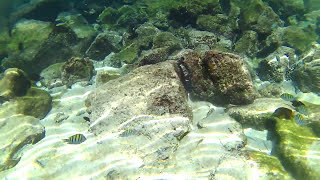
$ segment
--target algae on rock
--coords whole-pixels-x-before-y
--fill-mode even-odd
[[[290,174],[286,171],[280,161],[277,157],[260,152],[256,151],[251,151],[251,150],[246,152],[251,160],[257,163],[259,167],[259,170],[266,174],[267,175],[267,179],[293,179]]]
[[[30,88],[31,84],[30,80],[28,79],[26,75],[22,70],[15,68],[10,68],[5,71],[4,76],[1,80],[0,83],[0,102],[2,98],[4,100],[8,100],[10,99],[18,96],[22,96],[26,94],[28,89]]]
[[[311,154],[309,157],[309,151],[313,151],[312,146],[316,144],[320,139],[320,138],[315,136],[313,132],[309,127],[305,126],[300,126],[295,123],[293,119],[291,120],[286,120],[275,118],[276,124],[275,122],[274,132],[277,139],[275,146],[276,154],[283,163],[288,171],[297,179],[317,179],[320,175],[320,163],[317,159],[312,160],[313,158]],[[309,164],[310,160],[313,164]]]
[[[35,87],[31,87],[25,96],[18,97],[14,100],[17,104],[17,108],[16,113],[18,114],[22,114],[35,117],[40,119],[44,118],[51,109],[52,105],[52,99],[49,93],[48,92]]]

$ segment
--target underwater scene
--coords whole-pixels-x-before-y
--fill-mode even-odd
[[[64,180],[68,179],[83,180],[214,180],[291,180],[311,180],[320,179],[320,0],[0,0],[0,180]]]

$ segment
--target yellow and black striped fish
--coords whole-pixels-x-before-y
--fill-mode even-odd
[[[283,100],[288,101],[295,101],[296,99],[292,94],[286,93],[284,93],[280,96]]]
[[[86,137],[82,134],[76,134],[72,136],[71,136],[67,139],[63,139],[63,141],[68,143],[69,144],[80,144],[86,140]]]

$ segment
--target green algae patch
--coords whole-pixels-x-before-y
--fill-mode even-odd
[[[36,56],[37,51],[48,38],[50,33],[53,31],[53,27],[51,23],[33,20],[23,20],[18,22],[15,26],[12,31],[12,36],[11,40],[7,46],[7,50],[9,54],[13,54],[18,53],[22,51],[25,58],[25,59],[30,60],[35,56]]]
[[[289,46],[294,48],[298,53],[302,53],[306,51],[307,49],[311,47],[312,43],[318,38],[317,34],[313,30],[309,28],[305,28],[297,26],[289,26],[286,30],[284,36],[284,38],[286,42]]]
[[[277,179],[281,180],[288,179],[293,179],[289,173],[285,170],[280,161],[277,157],[266,154],[261,152],[255,151],[247,151],[248,154],[250,158],[251,159],[257,163],[260,171],[267,174],[267,179]]]
[[[291,172],[294,177],[298,179],[316,179],[320,176],[320,172],[316,171],[314,166],[310,166],[307,161],[309,157],[307,155],[309,150],[311,146],[315,141],[319,141],[320,139],[316,137],[311,129],[307,127],[303,126],[299,126],[292,120],[283,120],[275,118],[276,122],[275,127],[275,134],[277,138],[276,147],[275,147],[277,154],[282,162],[282,163],[286,168],[289,172]]]
[[[140,52],[140,46],[138,44],[132,43],[120,51],[120,52],[115,55],[115,59],[114,59],[116,63],[123,62],[127,64],[133,64],[137,59]]]
[[[22,114],[32,116],[40,119],[44,118],[51,109],[52,105],[52,99],[49,93],[45,91],[35,87],[31,87],[28,91],[26,95],[21,97],[16,98],[17,106],[16,114]]]

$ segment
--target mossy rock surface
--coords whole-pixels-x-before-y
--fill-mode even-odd
[[[7,100],[13,98],[17,96],[21,96],[25,95],[31,84],[30,80],[28,79],[26,75],[22,70],[15,68],[10,68],[5,71],[5,72],[2,79],[0,81],[0,99],[4,98],[5,99]]]
[[[277,157],[260,152],[256,151],[247,151],[249,158],[257,163],[258,163],[259,169],[259,170],[267,175],[267,179],[279,179],[283,180],[288,179],[293,179],[290,174],[286,171]]]
[[[153,48],[155,48],[168,47],[168,48],[170,52],[181,49],[182,47],[181,41],[171,33],[169,32],[160,32],[162,33],[158,33],[154,38],[153,43]]]
[[[26,95],[21,97],[16,98],[15,100],[17,103],[17,108],[16,113],[18,114],[22,114],[32,116],[40,119],[44,118],[51,109],[52,107],[52,99],[49,93],[48,92],[35,87],[31,87],[28,91]]]
[[[277,140],[275,147],[276,153],[279,157],[283,164],[285,164],[287,170],[297,179],[316,179],[320,177],[320,170],[319,172],[320,162],[317,160],[311,160],[315,158],[312,155],[308,156],[312,152],[314,147],[312,146],[317,145],[319,148],[319,143],[317,143],[320,139],[320,138],[316,137],[311,129],[306,126],[300,126],[295,123],[294,120],[286,120],[275,118],[276,122],[275,127],[275,133]],[[312,161],[312,163],[309,162]]]
[[[110,60],[110,65],[116,67],[121,67],[123,63],[127,64],[131,64],[135,63],[137,59],[140,52],[140,45],[136,43],[133,43],[129,45],[121,50],[120,52],[113,55]]]
[[[308,27],[294,26],[290,26],[285,30],[284,37],[285,43],[289,46],[294,48],[300,54],[311,48],[312,43],[317,40],[318,36],[313,29],[312,29]]]

